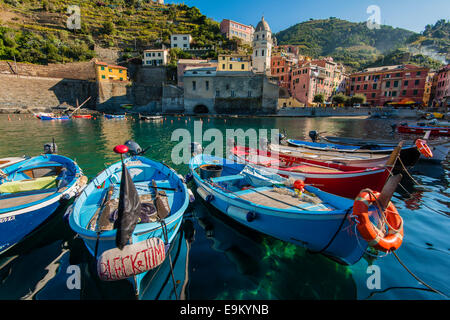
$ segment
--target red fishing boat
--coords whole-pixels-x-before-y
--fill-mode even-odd
[[[87,119],[91,119],[92,117],[92,115],[73,115],[72,118]]]
[[[421,126],[399,125],[401,126],[398,126],[398,132],[401,133],[415,134],[422,135],[430,131],[430,135],[437,136],[450,136],[450,127],[443,127]]]
[[[302,180],[307,184],[318,188],[326,192],[349,198],[354,198],[359,194],[362,189],[368,188],[377,191],[381,191],[386,182],[393,163],[391,159],[396,159],[392,157],[384,167],[379,167],[365,168],[348,166],[329,162],[323,162],[282,154],[273,154],[269,152],[238,146],[231,149],[236,161],[243,161],[257,167],[262,167],[266,170],[276,173],[284,177],[293,178],[297,180]]]

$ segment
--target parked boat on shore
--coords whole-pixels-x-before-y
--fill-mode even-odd
[[[92,180],[83,193],[77,198],[69,215],[69,223],[73,231],[80,235],[90,253],[96,260],[98,277],[104,281],[114,281],[126,279],[132,283],[137,297],[142,294],[141,281],[149,271],[163,263],[167,255],[167,251],[174,239],[181,225],[184,213],[189,205],[189,194],[188,189],[182,177],[166,165],[149,159],[142,156],[142,150],[135,142],[127,142],[125,146],[116,146],[115,151],[123,154],[128,152],[129,157],[108,167]],[[129,234],[126,247],[120,248],[119,244],[123,236]],[[125,218],[129,222],[128,231],[123,231]],[[125,213],[126,207],[132,205],[133,209]],[[130,259],[137,260],[136,264],[131,265]],[[120,267],[114,267],[119,260]]]
[[[316,253],[321,253],[342,264],[352,265],[361,259],[367,248],[371,238],[364,231],[368,225],[368,220],[364,220],[360,226],[350,218],[352,213],[360,216],[362,211],[364,217],[374,214],[373,199],[367,202],[367,210],[361,203],[358,197],[355,201],[327,193],[311,186],[305,186],[301,181],[296,181],[293,186],[285,179],[278,175],[224,159],[207,155],[201,154],[193,157],[190,161],[190,171],[198,187],[197,191],[202,199],[229,217],[250,228],[282,240],[306,247]],[[394,219],[389,218],[392,227],[397,229],[397,233],[382,238],[391,237],[391,244],[376,245],[378,249],[384,250],[382,246],[390,247],[386,251],[396,250],[401,244],[403,233],[403,222],[397,212]],[[366,197],[369,191],[365,190],[359,196]],[[396,208],[389,202],[390,211]]]
[[[87,178],[82,176],[82,171],[74,161],[66,157],[54,154],[46,154],[20,161],[1,170],[0,185],[0,253],[4,252],[12,247],[34,231],[56,211],[61,205],[61,200],[69,200],[75,197],[87,181]]]

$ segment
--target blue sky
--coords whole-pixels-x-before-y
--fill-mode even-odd
[[[203,14],[219,22],[225,18],[256,26],[262,15],[269,23],[273,32],[278,32],[300,22],[312,19],[320,19],[334,17],[355,22],[367,21],[370,15],[366,11],[369,6],[376,5],[380,7],[382,24],[403,28],[420,33],[427,24],[433,24],[440,19],[450,19],[450,0],[444,0],[317,0],[280,0],[276,1],[262,0],[188,0],[182,1],[166,0],[166,3],[185,3],[186,5],[198,7]]]

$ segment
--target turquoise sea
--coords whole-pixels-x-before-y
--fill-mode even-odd
[[[392,255],[377,257],[368,255],[352,266],[342,266],[321,255],[310,254],[304,248],[283,242],[250,230],[230,220],[214,209],[206,205],[197,197],[193,210],[187,214],[183,229],[172,249],[177,295],[185,299],[277,299],[288,300],[309,299],[344,300],[408,299],[421,300],[445,298],[429,290],[412,277]],[[161,123],[140,122],[130,118],[123,120],[106,120],[101,117],[94,120],[78,119],[66,122],[43,122],[29,115],[17,115],[0,115],[0,158],[25,155],[33,156],[42,152],[43,146],[54,138],[60,153],[75,160],[89,178],[93,178],[109,163],[119,160],[112,150],[114,146],[132,138],[143,147],[150,147],[146,156],[159,161],[164,161],[185,176],[188,172],[188,165],[174,165],[171,160],[171,151],[178,141],[171,141],[172,133],[175,129],[184,128],[193,133],[195,117],[168,117]],[[62,217],[64,212],[60,212],[30,238],[0,257],[0,300],[37,299],[133,299],[135,295],[120,283],[100,283],[91,277],[83,243],[71,230]],[[416,185],[406,179],[402,183],[406,191],[399,188],[392,199],[404,219],[405,235],[403,245],[396,253],[411,271],[434,288],[450,296],[450,198],[449,179],[450,165],[448,160],[441,165],[419,164],[413,169],[412,175],[421,185]],[[274,118],[270,117],[238,118],[205,118],[203,118],[203,131],[215,128],[225,133],[226,129],[278,129],[293,138],[308,139],[308,132],[313,130],[335,136],[388,139],[400,137],[392,132],[391,126],[396,120],[372,120],[337,118]],[[162,268],[150,276],[148,293],[143,299],[175,299],[173,291],[174,284],[167,270]],[[69,288],[67,284],[70,273],[67,268],[72,265],[79,266],[82,277],[81,288]],[[369,289],[367,283],[370,276],[369,266],[378,266],[380,271],[380,289]],[[191,181],[190,188],[196,190]]]

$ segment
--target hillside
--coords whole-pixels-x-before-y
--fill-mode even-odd
[[[81,0],[72,0],[70,4],[79,6],[81,15],[81,30],[73,31],[68,29],[66,25],[69,15],[67,11],[67,1],[57,0],[0,0],[0,59],[16,59],[23,62],[40,63],[82,61],[91,59],[95,54],[93,50],[95,45],[105,48],[119,49],[125,52],[124,59],[132,56],[130,52],[138,52],[153,46],[170,45],[170,33],[192,33],[195,45],[200,46],[211,45],[224,40],[220,33],[219,24],[203,15],[197,8],[184,5],[160,5],[150,0],[105,0],[101,1]]]
[[[312,20],[300,23],[278,33],[276,35],[279,44],[291,44],[300,46],[302,54],[315,57],[322,56],[332,56],[335,60],[344,64],[354,70],[359,70],[368,66],[371,66],[378,61],[383,61],[384,57],[410,45],[412,48],[414,39],[417,51],[421,46],[418,42],[418,34],[407,30],[384,25],[379,29],[370,30],[365,23],[355,23],[335,18],[331,18],[323,20]],[[420,58],[410,54],[408,63],[421,63],[425,61],[429,65],[441,65],[435,61],[426,57]],[[429,35],[423,35],[422,41],[429,39]]]

